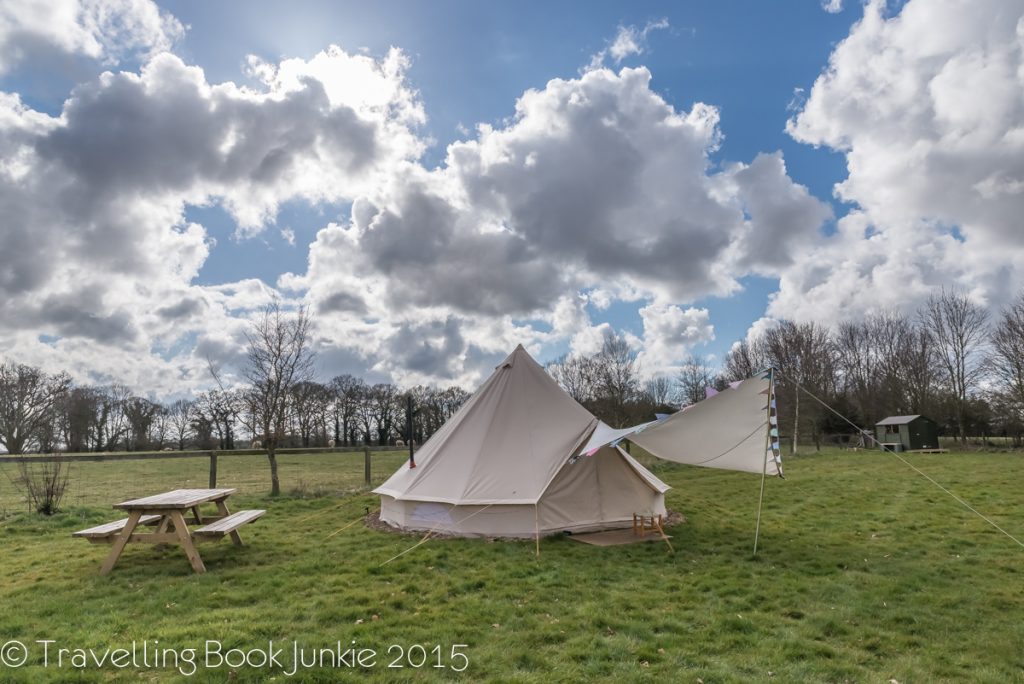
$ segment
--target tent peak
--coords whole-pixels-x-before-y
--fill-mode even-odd
[[[532,360],[532,358],[520,342],[511,353],[507,356],[503,362],[496,367],[496,369],[507,368],[513,366],[516,358],[520,356],[524,356]]]

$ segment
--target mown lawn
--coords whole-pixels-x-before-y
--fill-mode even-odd
[[[674,554],[658,543],[609,548],[589,547],[564,538],[542,539],[539,559],[531,542],[432,539],[388,565],[380,564],[419,541],[419,537],[376,532],[359,523],[337,532],[376,504],[370,494],[270,500],[248,493],[233,498],[234,507],[268,507],[268,516],[243,530],[247,546],[238,550],[227,543],[201,547],[209,572],[196,577],[179,552],[131,545],[110,577],[97,576],[105,549],[68,536],[76,528],[113,519],[107,506],[79,506],[48,520],[20,513],[0,521],[0,646],[13,639],[29,645],[29,664],[17,670],[0,666],[1,681],[284,681],[284,671],[253,668],[202,670],[204,640],[220,640],[224,649],[281,646],[287,670],[293,641],[309,649],[351,644],[376,650],[375,667],[359,670],[302,669],[294,681],[368,680],[728,682],[732,681],[983,682],[1024,681],[1024,551],[890,456],[873,452],[831,453],[787,459],[787,481],[769,480],[758,557],[751,556],[759,477],[671,465],[653,468],[672,486],[668,505],[686,514],[687,523],[672,529]],[[912,461],[1019,538],[1024,537],[1024,456],[1013,454],[911,455]],[[190,678],[169,669],[44,669],[37,640],[54,640],[52,649],[130,647],[133,640],[176,649],[197,648],[200,670]],[[423,645],[429,656],[423,668],[388,669],[390,645]],[[462,667],[462,660],[449,658],[453,644],[463,644],[469,667],[462,673],[439,667],[431,648],[441,645],[441,665]]]
[[[65,503],[70,507],[92,507],[178,488],[204,488],[208,486],[210,461],[206,455],[197,457],[89,462],[72,462],[65,464],[69,477]],[[277,455],[282,493],[295,498],[345,495],[365,491],[364,453],[360,452],[285,454]],[[239,493],[257,496],[269,490],[270,479],[268,462],[265,455],[241,455],[225,452],[218,456],[218,485],[234,487]],[[15,484],[21,473],[17,464],[0,463],[0,516],[25,510],[25,497]],[[377,451],[371,453],[371,482],[375,485],[383,483],[408,456],[402,451]]]

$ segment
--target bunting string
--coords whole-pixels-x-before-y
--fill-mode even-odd
[[[771,380],[771,374],[770,372],[760,377],[769,380],[768,397],[768,403],[766,410],[768,414],[769,432],[769,448],[765,458],[771,458],[775,464],[779,472],[779,476],[785,479],[782,469],[782,459],[780,441],[780,435],[778,425],[778,415],[774,384]]]

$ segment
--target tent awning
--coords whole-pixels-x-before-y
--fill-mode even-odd
[[[770,370],[756,376],[733,384],[728,388],[663,419],[617,430],[601,423],[580,453],[593,453],[602,446],[627,439],[656,457],[676,463],[762,474],[782,476],[781,459],[778,447],[778,429]]]

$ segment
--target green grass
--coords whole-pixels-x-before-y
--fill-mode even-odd
[[[199,457],[93,462],[72,462],[68,464],[70,478],[65,504],[72,507],[109,505],[113,502],[177,488],[206,488],[209,482],[209,457]],[[282,493],[295,497],[332,496],[356,493],[365,490],[364,456],[362,452],[283,454],[277,456]],[[269,466],[265,455],[235,455],[222,453],[218,458],[218,485],[236,488],[240,494],[260,495],[270,489]],[[25,498],[12,481],[21,475],[16,464],[0,463],[0,513],[26,510]],[[403,451],[388,451],[371,453],[371,481],[375,486],[387,479],[407,457]]]
[[[319,647],[352,642],[379,651],[376,668],[339,674],[354,681],[431,680],[488,681],[856,682],[1024,682],[1024,551],[891,456],[875,452],[829,453],[786,460],[787,481],[768,481],[758,557],[751,556],[759,477],[663,464],[654,468],[672,487],[668,505],[688,516],[685,524],[672,529],[674,554],[658,543],[608,548],[586,546],[564,538],[542,539],[539,559],[531,542],[432,539],[388,565],[380,564],[416,543],[420,537],[376,532],[359,524],[329,536],[376,504],[374,496],[269,499],[246,492],[232,499],[235,507],[266,506],[268,515],[243,531],[248,546],[236,550],[228,543],[201,547],[209,573],[194,576],[179,551],[131,545],[110,577],[96,574],[106,548],[68,537],[75,528],[112,519],[108,506],[76,507],[49,520],[22,513],[0,521],[0,642],[51,639],[68,648],[122,647],[147,639],[164,647],[201,649],[206,638],[249,649],[274,642]],[[906,457],[1015,535],[1024,538],[1023,456],[1013,454],[949,454]],[[0,681],[143,681],[187,680],[170,669],[43,669],[36,646],[26,669],[0,669]],[[461,674],[441,668],[387,670],[390,646],[465,644],[470,667]],[[202,670],[186,681],[285,681],[283,673],[241,667],[236,673]],[[295,681],[338,681],[339,671],[301,671]]]

